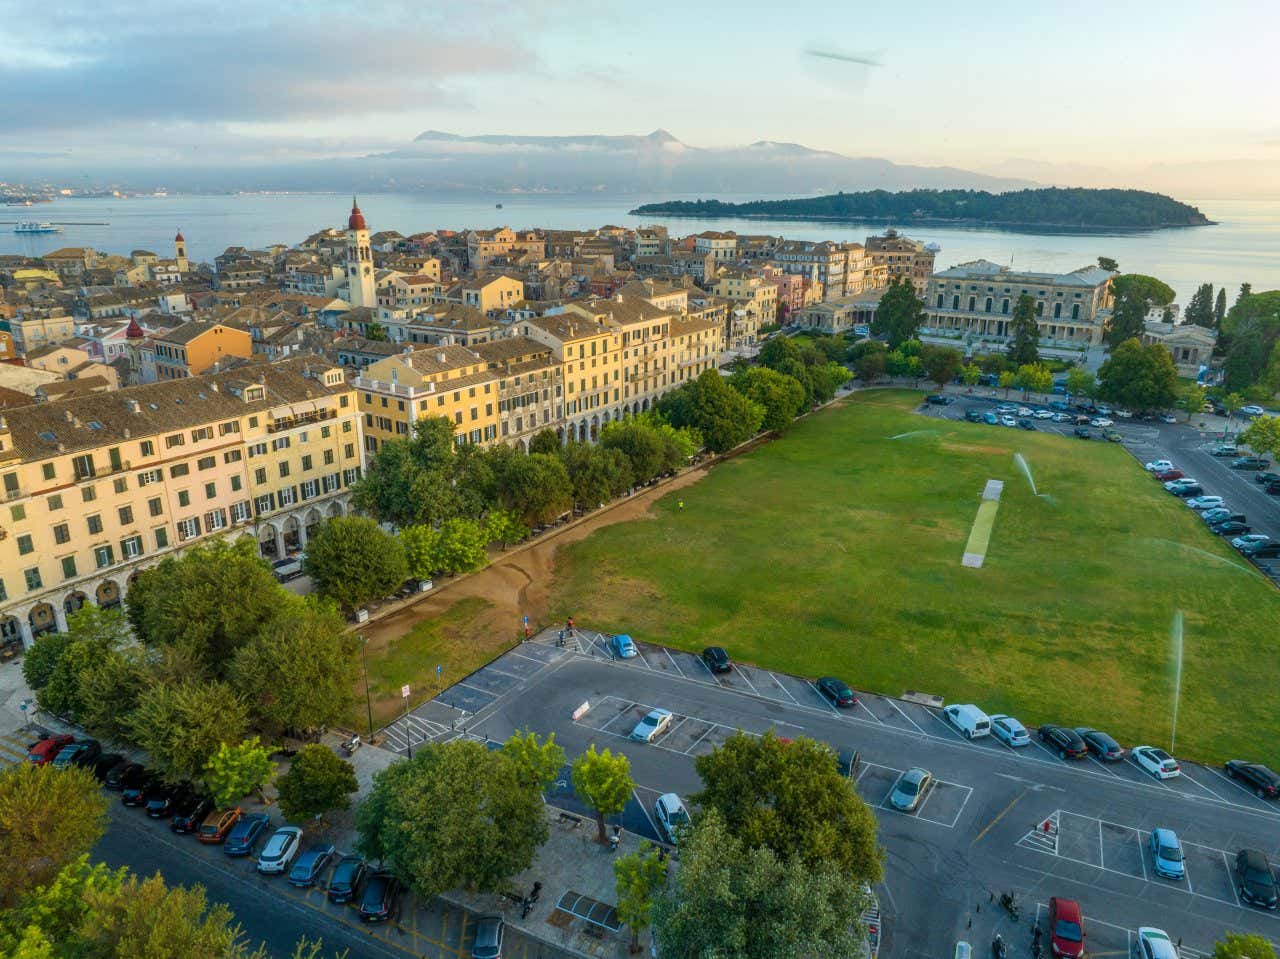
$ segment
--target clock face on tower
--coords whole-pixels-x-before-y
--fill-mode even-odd
[[[369,266],[365,266],[364,269],[364,274],[368,277],[371,273],[371,269]]]

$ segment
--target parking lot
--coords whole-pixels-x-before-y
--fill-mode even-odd
[[[1267,495],[1255,480],[1256,473],[1230,469],[1231,459],[1212,456],[1211,451],[1222,443],[1222,430],[1225,424],[1219,416],[1195,417],[1196,425],[1203,419],[1210,428],[1203,430],[1180,422],[1176,424],[1113,417],[1114,430],[1120,434],[1122,446],[1141,464],[1167,458],[1188,476],[1198,480],[1205,494],[1221,496],[1233,511],[1245,514],[1253,532],[1265,534],[1280,541],[1280,498]],[[1042,403],[1026,403],[997,396],[948,392],[954,401],[948,406],[922,406],[920,411],[934,418],[963,420],[967,410],[976,409],[985,412],[1005,403],[1034,410],[1044,408]],[[1039,419],[1033,421],[1037,431],[1053,433],[1081,442],[1073,436],[1074,424],[1062,424]],[[1280,562],[1264,561],[1258,567],[1275,582],[1280,583]],[[1089,427],[1095,441],[1101,441],[1101,430]],[[1236,435],[1245,423],[1236,421],[1231,434]],[[1001,426],[988,426],[994,430],[1009,430]]]
[[[883,956],[950,955],[958,938],[983,948],[997,930],[1019,949],[1028,937],[1027,912],[1056,894],[1080,900],[1095,955],[1120,954],[1139,925],[1155,925],[1184,940],[1185,954],[1208,953],[1224,929],[1247,930],[1280,940],[1278,916],[1238,904],[1226,863],[1242,845],[1255,847],[1280,861],[1280,806],[1257,798],[1215,769],[1184,763],[1180,778],[1158,782],[1130,762],[1065,761],[1037,742],[1015,750],[990,737],[969,742],[942,720],[938,711],[915,702],[864,693],[852,709],[836,710],[804,679],[737,663],[731,673],[713,676],[696,656],[639,642],[637,657],[619,661],[603,636],[581,633],[563,649],[550,642],[528,642],[485,668],[508,684],[454,729],[446,717],[462,715],[452,704],[426,704],[438,740],[466,734],[498,743],[520,728],[554,733],[571,757],[592,743],[628,754],[637,786],[631,805],[616,821],[630,831],[656,838],[651,813],[657,795],[671,790],[687,797],[700,787],[693,761],[738,729],[757,735],[771,728],[781,737],[809,736],[860,754],[856,787],[880,818],[886,877],[877,891],[884,919]],[[1156,880],[1142,846],[1151,830],[1161,826],[1177,830],[1187,853],[1186,881]],[[904,768],[928,768],[935,780],[913,813],[898,812],[887,803],[889,794]],[[648,745],[626,738],[640,715],[657,706],[675,714],[669,730]],[[572,811],[590,813],[573,795],[566,771],[547,799]],[[1011,890],[1024,908],[1021,923],[1014,922],[991,899]],[[1065,722],[1087,724],[1088,715],[1059,717]]]

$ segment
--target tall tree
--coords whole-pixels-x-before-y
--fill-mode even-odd
[[[537,848],[548,836],[544,805],[538,787],[523,780],[515,764],[501,751],[491,751],[471,740],[455,740],[444,744],[430,743],[415,751],[413,759],[394,763],[376,775],[369,795],[356,810],[357,849],[367,858],[381,861],[423,897],[432,897],[450,888],[469,887],[485,893],[502,889],[509,877],[531,866]]]
[[[260,557],[257,543],[249,536],[234,541],[213,540],[188,548],[181,556],[165,558],[156,566],[142,572],[126,594],[127,615],[138,638],[150,647],[182,647],[206,676],[222,677],[233,655],[277,609],[283,595],[287,595]]]
[[[1169,409],[1177,399],[1177,373],[1170,352],[1159,343],[1144,347],[1135,339],[1129,339],[1113,349],[1109,358],[1102,365],[1098,373],[1099,393],[1104,398],[1135,410]]]
[[[1201,385],[1191,385],[1183,394],[1180,404],[1183,410],[1187,412],[1189,421],[1193,418],[1202,414],[1207,397],[1207,392]]]
[[[386,532],[371,518],[358,516],[347,516],[325,520],[311,537],[304,562],[304,569],[321,595],[333,600],[344,609],[350,610],[391,593],[408,579],[408,569],[402,544],[396,537]]]
[[[728,738],[723,745],[694,761],[705,788],[692,799],[706,811],[714,809],[722,816],[728,829],[750,847],[767,847],[783,859],[798,859],[812,867],[831,865],[850,882],[876,883],[881,875],[881,858],[876,837],[876,819],[847,778],[840,774],[829,747],[804,736],[785,743],[770,731],[759,738],[740,732]]]
[[[575,794],[595,812],[598,826],[598,843],[606,843],[605,822],[606,816],[620,813],[630,799],[635,786],[630,773],[629,759],[623,754],[614,754],[607,748],[600,753],[593,743],[587,751],[579,755],[572,764],[571,776]]]
[[[654,937],[660,955],[677,959],[714,956],[718,959],[790,959],[814,956],[854,956],[864,953],[865,933],[860,918],[870,903],[869,896],[833,862],[807,863],[799,859],[783,859],[768,847],[755,847],[738,836],[716,809],[707,810],[681,843],[681,865],[672,882],[653,906]]]
[[[665,862],[659,857],[657,848],[643,841],[636,851],[619,857],[614,863],[617,909],[619,919],[628,926],[631,932],[631,952],[639,952],[639,934],[650,925],[655,900],[666,884],[667,870]]]
[[[530,528],[517,516],[511,512],[499,509],[491,511],[486,517],[484,523],[484,534],[489,543],[497,542],[504,551],[511,544],[520,542],[530,535]],[[616,454],[623,464],[629,476],[629,468],[621,454]],[[604,451],[613,453],[617,451]]]
[[[1172,303],[1176,294],[1172,287],[1155,277],[1141,274],[1125,274],[1113,278],[1110,291],[1115,299],[1125,298],[1136,299],[1142,303],[1144,312],[1153,307],[1163,307]]]
[[[1216,329],[1220,329],[1222,322],[1225,317],[1227,309],[1227,297],[1225,287],[1221,287],[1218,291],[1215,303],[1213,318],[1214,316],[1213,327]]]
[[[633,484],[631,463],[621,450],[574,441],[568,444],[559,452],[570,479],[574,505],[582,509],[592,509],[624,493]]]
[[[1028,393],[1047,393],[1051,391],[1053,384],[1053,375],[1047,364],[1037,362],[1020,366],[1016,374],[1017,387]]]
[[[881,298],[871,325],[872,333],[886,337],[891,350],[899,347],[902,343],[915,337],[925,318],[924,304],[917,295],[913,284],[907,276],[891,282]]]
[[[717,370],[705,370],[696,380],[664,396],[659,402],[659,409],[676,427],[692,427],[700,432],[708,448],[716,452],[728,450],[754,435],[760,427],[765,412],[761,406],[730,387]]]
[[[545,428],[534,435],[530,441],[529,448],[529,453],[546,453],[553,454],[558,453],[562,446],[561,440],[554,429]]]
[[[853,361],[854,367],[859,379],[868,384],[873,383],[886,373],[888,352],[882,349],[877,351],[869,351],[863,354]]]
[[[1223,939],[1215,943],[1211,959],[1276,959],[1275,951],[1270,941],[1264,935],[1233,933],[1227,932]]]
[[[1238,306],[1244,300],[1251,295],[1252,291],[1251,284],[1246,282],[1241,284],[1238,291],[1237,297],[1233,306]]]
[[[959,350],[953,348],[933,345],[925,345],[921,353],[921,364],[928,378],[941,389],[953,380],[963,365],[963,356]]]
[[[1039,330],[1035,313],[1035,300],[1028,294],[1021,294],[1016,302],[1010,322],[1010,338],[1007,348],[1007,355],[1011,363],[1019,366],[1036,362],[1039,357],[1038,350]]]
[[[454,517],[444,523],[440,529],[437,544],[437,559],[439,571],[452,575],[482,568],[489,562],[486,547],[488,539],[484,526],[475,520],[463,517]]]
[[[127,737],[127,719],[136,707],[143,693],[152,682],[158,681],[145,659],[145,649],[135,646],[120,650],[109,651],[80,670],[77,677],[81,707],[80,720],[86,729],[103,738],[119,740]]]
[[[160,684],[148,687],[127,722],[132,741],[148,752],[155,767],[170,781],[190,780],[198,777],[206,763],[222,744],[238,742],[243,738],[248,722],[248,712],[243,700],[227,683],[192,679],[176,685]]]
[[[325,745],[313,743],[303,747],[293,759],[287,772],[276,780],[281,811],[290,822],[300,822],[322,816],[328,812],[350,808],[352,795],[360,788],[352,764],[341,758]]]
[[[1118,272],[1119,267],[1117,261],[1111,257],[1103,256],[1098,256],[1097,261],[1099,268],[1111,272]]]
[[[1069,395],[1075,397],[1092,397],[1096,390],[1096,377],[1092,372],[1079,367],[1074,367],[1067,372],[1066,389]]]
[[[764,411],[761,429],[768,431],[782,432],[791,424],[803,408],[805,397],[805,387],[794,378],[766,367],[757,366],[738,371],[730,379],[730,385],[749,399],[759,404]]]
[[[226,808],[236,804],[245,796],[260,789],[268,781],[275,769],[268,752],[256,736],[236,743],[224,742],[210,755],[203,768],[202,780],[220,808]]]
[[[1199,286],[1186,307],[1183,314],[1186,321],[1203,327],[1212,328],[1214,324],[1214,297],[1213,286],[1210,282]]]
[[[1135,296],[1122,295],[1116,298],[1106,333],[1106,340],[1113,348],[1128,340],[1140,338],[1145,330],[1147,308],[1145,301]]]
[[[1240,433],[1239,442],[1246,444],[1257,453],[1271,456],[1280,460],[1280,417],[1260,416],[1253,419],[1245,430]]]
[[[503,508],[511,512],[527,525],[533,527],[546,525],[572,508],[573,491],[568,472],[560,458],[554,454],[534,453],[527,455],[517,455],[510,457],[501,470],[499,482],[501,492],[498,496]]]
[[[512,762],[518,779],[523,785],[530,785],[543,790],[557,779],[566,762],[566,753],[555,741],[555,733],[550,733],[544,741],[535,733],[526,729],[515,733],[503,744],[503,751]]]

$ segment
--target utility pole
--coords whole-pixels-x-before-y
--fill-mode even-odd
[[[366,643],[362,633],[357,637],[361,648],[363,678],[366,689],[366,697],[368,720],[368,734],[371,741],[374,732],[371,702],[371,694],[367,670]]]

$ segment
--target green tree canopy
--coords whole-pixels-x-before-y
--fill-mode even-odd
[[[1214,328],[1219,329],[1226,314],[1227,308],[1227,296],[1225,287],[1221,287],[1218,291],[1214,307],[1213,317],[1214,321]]]
[[[1177,396],[1177,373],[1170,352],[1158,343],[1144,347],[1135,339],[1130,339],[1116,346],[1098,371],[1099,394],[1104,398],[1135,410],[1147,411],[1172,408]]]
[[[517,454],[509,457],[500,474],[500,490],[499,499],[503,507],[531,527],[546,525],[572,509],[573,489],[566,466],[556,454],[533,453],[526,455]]]
[[[767,431],[783,432],[803,409],[805,398],[805,387],[794,378],[764,366],[746,367],[734,373],[728,382],[732,387],[760,406],[764,412],[761,428]]]
[[[1204,283],[1199,286],[1191,298],[1183,312],[1185,322],[1191,323],[1208,328],[1214,328],[1214,289],[1212,283]]]
[[[1268,455],[1280,460],[1280,417],[1268,416],[1260,416],[1253,419],[1245,430],[1241,432],[1239,438],[1240,442],[1248,445],[1251,449],[1260,454]]]
[[[881,299],[871,325],[873,334],[885,336],[891,350],[896,349],[905,341],[915,337],[925,318],[924,305],[916,293],[910,278],[903,277],[891,282]]]
[[[963,365],[963,355],[958,349],[934,345],[925,345],[921,353],[921,363],[927,377],[941,389],[955,378]]]
[[[973,387],[979,383],[982,375],[980,367],[971,362],[962,366],[960,372],[961,377],[964,384],[969,387]]]
[[[882,349],[877,351],[868,351],[852,361],[858,378],[869,385],[884,375],[887,369],[887,352]]]
[[[674,959],[792,959],[796,957],[857,956],[863,952],[865,934],[860,918],[870,903],[869,895],[833,862],[807,863],[799,859],[783,859],[768,847],[754,847],[737,836],[716,809],[708,809],[681,842],[681,867],[653,907],[654,934],[660,955]]]
[[[745,441],[758,431],[764,416],[763,407],[730,387],[717,370],[705,370],[697,379],[666,395],[658,402],[659,409],[674,426],[692,428],[698,430],[707,446],[715,452],[723,452]]]
[[[534,435],[530,441],[529,448],[529,453],[541,453],[554,454],[558,453],[562,446],[560,439],[555,430],[550,428],[544,428]]]
[[[233,743],[223,741],[204,763],[202,779],[220,808],[227,808],[236,804],[245,796],[261,788],[274,772],[274,765],[270,759],[267,748],[260,743],[258,736]]]
[[[1053,373],[1046,364],[1038,362],[1021,365],[1016,374],[1015,380],[1017,387],[1027,392],[1042,393],[1049,393],[1053,386]]]
[[[1192,385],[1186,389],[1180,401],[1180,406],[1187,412],[1189,420],[1202,414],[1204,405],[1207,399],[1207,391],[1199,385]]]
[[[1211,959],[1276,959],[1274,949],[1270,941],[1263,936],[1255,934],[1227,933],[1222,940],[1215,943]]]
[[[358,850],[367,858],[381,861],[425,898],[450,889],[466,886],[483,892],[499,891],[509,877],[531,865],[537,848],[549,835],[544,808],[538,787],[523,780],[510,757],[470,740],[455,740],[444,744],[430,743],[415,751],[413,759],[397,762],[376,775],[369,797],[357,808]]]
[[[409,575],[403,547],[396,537],[386,532],[371,518],[359,516],[330,518],[321,524],[308,543],[304,569],[321,595],[333,600],[344,609],[354,609],[372,600],[385,597],[403,584]]]
[[[1010,322],[1009,331],[1010,338],[1007,348],[1007,355],[1012,365],[1020,366],[1038,361],[1039,328],[1037,322],[1035,299],[1028,294],[1022,293],[1016,302]]]
[[[555,781],[566,762],[566,753],[556,742],[554,732],[543,739],[528,729],[515,732],[503,745],[503,751],[510,759],[516,771],[517,778],[522,784],[534,786],[541,791]]]
[[[266,563],[259,557],[258,544],[252,537],[243,537],[233,542],[215,539],[188,548],[179,556],[165,558],[156,566],[142,572],[127,593],[126,602],[128,617],[138,638],[151,647],[181,647],[206,676],[223,677],[234,653],[269,619],[287,593],[276,581]]]
[[[438,571],[451,575],[480,569],[489,562],[486,547],[488,539],[487,532],[481,523],[467,517],[455,517],[446,521],[440,529],[437,541]]]
[[[598,829],[598,841],[603,844],[606,840],[605,827],[605,817],[622,812],[636,787],[631,777],[629,758],[624,754],[614,754],[607,748],[599,753],[593,743],[587,750],[573,761],[571,773],[574,791],[596,814]]]
[[[127,722],[131,740],[150,754],[153,764],[167,780],[175,782],[197,778],[221,744],[241,741],[248,726],[248,710],[243,700],[229,684],[191,679],[174,685],[158,684],[146,688]]]
[[[290,822],[300,822],[321,816],[331,811],[347,809],[351,804],[350,796],[360,788],[352,764],[336,755],[330,747],[320,744],[308,744],[301,749],[293,759],[287,772],[276,780],[281,811]]]
[[[506,549],[509,545],[520,542],[529,536],[531,530],[521,519],[512,512],[498,509],[490,512],[486,517],[484,523],[484,534],[487,541],[499,543],[502,549]],[[620,457],[629,474],[629,466],[621,456],[616,454]]]
[[[1112,295],[1117,299],[1124,297],[1133,299],[1143,304],[1144,312],[1151,307],[1163,307],[1172,303],[1176,295],[1174,290],[1164,282],[1154,277],[1140,274],[1123,274],[1112,279]]]
[[[457,449],[453,441],[454,423],[445,417],[424,417],[415,422],[410,438],[385,441],[367,464],[364,476],[352,487],[353,503],[361,511],[379,520],[402,527],[414,524],[436,525],[460,513],[463,507],[461,491],[455,481],[455,473],[459,465]]]
[[[758,738],[739,731],[710,753],[697,757],[694,763],[705,788],[692,799],[705,810],[717,810],[729,830],[749,847],[767,847],[784,859],[798,858],[810,866],[832,865],[851,882],[875,883],[881,877],[881,859],[876,837],[876,819],[846,777],[840,775],[829,747],[806,737],[783,743],[770,731]]]
[[[581,509],[592,509],[620,495],[632,486],[632,469],[630,459],[619,449],[572,441],[560,450],[560,456],[569,475],[574,505]]]
[[[1106,342],[1114,347],[1130,339],[1140,338],[1145,330],[1147,307],[1144,301],[1135,296],[1122,296],[1115,299],[1109,324],[1106,331]]]
[[[1068,394],[1074,397],[1092,397],[1096,391],[1097,385],[1095,374],[1080,367],[1074,367],[1066,373],[1066,389]]]
[[[1098,256],[1097,261],[1099,268],[1112,272],[1118,272],[1118,262],[1113,258],[1105,256]]]
[[[659,857],[657,848],[645,841],[634,852],[618,857],[614,863],[616,886],[617,913],[620,920],[628,926],[632,935],[631,948],[634,953],[638,949],[640,932],[650,925],[655,900],[666,884],[667,876],[666,863]]]

